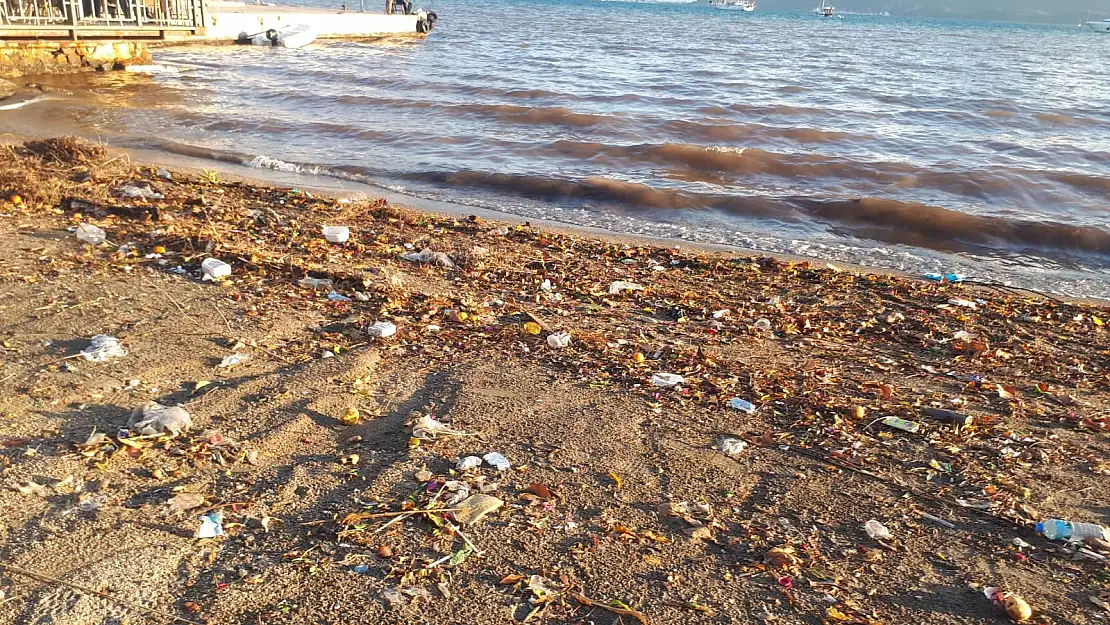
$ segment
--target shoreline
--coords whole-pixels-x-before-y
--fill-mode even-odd
[[[241,182],[305,189],[334,197],[355,200],[382,199],[403,208],[433,215],[460,217],[474,215],[485,219],[512,224],[528,224],[534,227],[573,236],[585,236],[623,244],[666,247],[729,257],[764,256],[788,262],[809,262],[855,273],[891,276],[928,283],[926,277],[896,269],[846,262],[833,262],[818,257],[769,251],[730,245],[624,232],[546,219],[532,219],[492,209],[422,198],[392,191],[378,185],[315,174],[254,168],[242,164],[182,155],[164,151],[108,147],[111,153],[135,153],[145,155],[138,162],[151,167],[170,166],[195,174],[207,169],[230,175]],[[1110,305],[1110,298],[1080,297],[1044,292],[1022,286],[969,282],[965,284],[969,289],[991,291],[996,288],[1063,301],[1096,305]],[[202,162],[214,165],[205,167]]]
[[[370,182],[362,182],[316,174],[249,167],[244,164],[187,155],[151,148],[114,147],[110,143],[104,145],[112,155],[137,155],[136,164],[152,167],[170,167],[196,175],[205,170],[216,171],[240,182],[290,188],[300,188],[339,199],[360,200],[383,199],[397,206],[433,215],[460,217],[474,215],[485,219],[512,224],[529,224],[535,227],[572,236],[586,236],[623,244],[667,247],[729,257],[764,256],[788,262],[807,262],[827,265],[841,270],[863,274],[873,274],[929,282],[925,277],[896,269],[848,262],[833,262],[818,257],[769,251],[730,245],[624,232],[548,219],[532,219],[492,209],[423,198],[396,192]],[[1080,297],[1044,292],[1021,286],[967,282],[968,288],[990,292],[997,288],[1063,301],[1096,305],[1110,304],[1110,298]],[[33,139],[44,139],[44,136],[6,133],[0,141],[11,144]]]

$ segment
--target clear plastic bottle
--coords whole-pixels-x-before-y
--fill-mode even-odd
[[[76,228],[76,235],[79,240],[94,246],[98,246],[106,240],[106,234],[104,230],[94,225],[82,223]]]
[[[1110,540],[1110,529],[1093,523],[1073,522],[1057,519],[1047,519],[1046,521],[1036,524],[1036,531],[1051,540],[1081,541],[1087,538],[1095,538],[1103,540]]]

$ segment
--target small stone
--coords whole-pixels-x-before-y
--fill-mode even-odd
[[[471,496],[460,503],[457,510],[453,514],[456,521],[463,525],[472,525],[478,522],[489,514],[495,511],[503,505],[503,501],[499,498],[484,494],[477,494]]]
[[[435,476],[432,472],[426,469],[423,469],[415,473],[414,479],[421,483],[425,483],[431,480]]]

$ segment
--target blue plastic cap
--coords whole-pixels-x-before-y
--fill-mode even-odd
[[[1044,523],[1042,522],[1037,522],[1035,525],[1035,531],[1038,533],[1043,533],[1044,527]]]

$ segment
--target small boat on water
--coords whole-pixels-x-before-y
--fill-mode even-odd
[[[710,0],[710,5],[717,9],[740,10],[747,12],[754,12],[756,9],[756,4],[754,1],[746,0]]]
[[[1110,33],[1110,19],[1094,22],[1086,22],[1085,25],[1092,30],[1099,32]]]
[[[834,17],[835,11],[835,7],[826,4],[825,0],[822,0],[821,6],[813,10],[818,15],[824,17]]]
[[[291,48],[301,48],[313,42],[317,37],[308,24],[295,24],[280,28],[272,28],[249,37],[249,43],[256,45]]]

